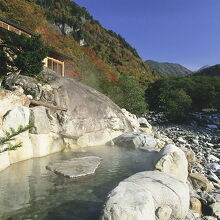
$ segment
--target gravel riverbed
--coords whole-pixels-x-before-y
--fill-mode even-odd
[[[201,202],[203,207],[204,213],[202,214],[206,214],[214,219],[220,219],[220,151],[220,114],[214,114],[196,113],[192,115],[192,119],[186,124],[176,124],[169,122],[163,114],[148,113],[145,117],[152,126],[155,132],[166,136],[173,140],[176,145],[182,149],[186,149],[191,150],[194,154],[196,159],[193,163],[191,169],[191,173],[197,173],[201,174],[207,178],[213,187],[212,191],[206,192],[202,190],[197,190],[194,196],[198,198]],[[198,216],[194,219],[212,219],[210,218]]]

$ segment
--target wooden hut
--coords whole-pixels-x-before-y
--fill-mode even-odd
[[[44,59],[44,61],[43,61],[45,66],[54,71],[62,76],[66,75],[65,74],[65,64],[64,66],[65,55],[63,55],[53,50],[52,49],[49,53],[49,56]],[[3,28],[9,31],[15,32],[15,33],[20,35],[22,34],[26,36],[31,37],[36,36],[36,34],[26,28],[16,24],[13,22],[9,20],[2,17],[0,17],[0,28]]]

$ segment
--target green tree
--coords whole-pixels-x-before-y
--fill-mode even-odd
[[[206,108],[212,108],[219,109],[220,105],[220,77],[216,76],[191,76],[189,77],[164,77],[151,84],[146,91],[146,99],[149,104],[151,110],[164,112],[171,117],[173,115],[174,118],[184,116],[187,112],[192,111],[201,111]]]
[[[182,89],[171,90],[167,91],[164,93],[160,94],[159,99],[159,106],[160,110],[164,112],[169,118],[176,120],[181,120],[185,118],[186,114],[190,111],[191,107],[192,101],[189,95],[187,95],[185,91]]]
[[[140,115],[142,113],[146,112],[147,108],[146,101],[145,103],[144,91],[140,86],[140,84],[133,78],[126,75],[122,75],[119,79],[117,85],[113,86],[112,89],[111,94],[107,94],[121,107],[124,108],[130,112],[136,114]]]
[[[23,35],[18,35],[14,33],[10,32],[10,33],[3,30],[0,31],[4,34],[1,37],[5,45],[0,48],[0,56],[1,64],[0,75],[4,75],[15,72],[19,72],[23,75],[34,76],[41,72],[43,68],[43,59],[47,56],[48,48],[44,44],[42,40],[41,42],[40,36],[34,36],[30,38]]]
[[[15,137],[20,134],[28,130],[34,126],[33,124],[29,124],[26,126],[18,126],[20,127],[16,130],[12,128],[11,127],[10,131],[6,131],[4,136],[2,137],[0,137],[0,148],[3,145],[7,145],[7,147],[2,150],[0,150],[0,153],[4,151],[11,150],[16,150],[17,148],[22,147],[22,142],[15,144],[10,143],[14,140],[15,140]]]

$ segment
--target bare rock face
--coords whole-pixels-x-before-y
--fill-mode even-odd
[[[8,167],[9,165],[10,167],[10,163],[8,151],[6,151],[1,153],[0,154],[0,171],[1,171]]]
[[[30,115],[30,121],[33,123],[34,127],[35,128],[31,129],[31,133],[38,134],[46,134],[50,133],[51,130],[50,125],[50,121],[47,114],[47,109],[45,107],[41,106],[36,106],[38,107],[31,108]]]
[[[67,108],[67,112],[61,111],[57,111],[53,114],[58,123],[61,128],[59,132],[70,146],[77,145],[90,146],[101,145],[125,132],[133,130],[131,124],[127,118],[125,117],[120,108],[107,97],[99,92],[73,79],[61,77],[46,69],[41,73],[41,78],[47,83],[43,86],[36,82],[32,78],[20,75],[11,75],[7,77],[3,83],[6,88],[11,89],[15,87],[22,87],[26,95],[31,95],[35,100],[49,103],[60,107]],[[44,109],[33,109],[32,114],[33,118],[38,115],[45,115]],[[49,128],[47,126],[36,123],[40,134]]]
[[[138,120],[137,116],[129,112],[125,109],[124,108],[120,110],[122,111],[124,115],[131,124],[134,130],[134,131],[138,131],[140,126],[140,124]]]
[[[98,167],[101,161],[101,158],[94,156],[87,156],[89,157],[74,158],[72,159],[59,162],[57,162],[50,164],[47,166],[45,167],[49,170],[52,171],[57,174],[60,175],[70,178],[74,178],[81,177],[86,175],[93,174]]]
[[[4,132],[8,131],[9,133],[10,129],[12,129],[16,130],[21,126],[27,126],[29,123],[30,112],[29,108],[21,106],[19,106],[12,109],[4,116],[3,120],[2,129]],[[8,152],[9,158],[11,164],[14,163],[24,160],[29,159],[33,157],[33,152],[32,145],[30,140],[28,131],[26,131],[16,136],[14,140],[10,143],[15,144],[22,143],[22,147],[17,149],[16,151],[10,151]]]
[[[17,91],[13,92],[5,90],[0,90],[0,129],[2,125],[2,119],[3,117],[9,110],[18,106],[24,106],[28,107],[30,103],[29,99],[23,94]]]

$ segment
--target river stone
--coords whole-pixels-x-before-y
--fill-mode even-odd
[[[184,220],[201,220],[201,218],[198,218],[194,215],[198,213],[194,213],[192,210],[188,210],[190,211],[187,213],[187,215]],[[172,220],[174,219],[169,219]]]
[[[81,177],[86,175],[93,174],[98,167],[101,161],[101,158],[94,156],[87,156],[89,157],[73,158],[71,159],[53,163],[46,166],[46,169],[50,170],[59,175],[66,176],[64,177],[72,178]]]
[[[118,137],[115,138],[111,141],[113,141],[115,145],[122,147],[126,147],[138,149],[143,149],[154,148],[157,144],[157,143],[153,136],[150,135],[145,133],[139,132],[128,132],[123,134]]]
[[[156,161],[155,166],[156,169],[162,172],[167,173],[172,175],[176,178],[184,182],[186,182],[188,175],[188,163],[184,152],[173,144],[169,144],[162,148],[158,154],[159,159]]]
[[[199,199],[198,199],[194,197],[193,196],[190,200],[190,206],[191,210],[192,210],[197,213],[201,216],[202,214],[202,205]]]
[[[142,118],[138,118],[138,123],[139,121],[140,126],[139,130],[142,132],[152,135],[154,135],[154,133],[152,127],[146,119],[147,118],[140,117]]]
[[[203,220],[218,220],[218,219],[212,216],[205,216],[204,215]],[[191,220],[191,219],[190,218],[190,220]]]
[[[217,163],[209,163],[208,165],[207,163],[207,167],[212,170],[215,171],[216,171],[220,172],[220,165]]]
[[[169,220],[172,212],[172,209],[168,206],[164,205],[166,206],[159,207],[156,211],[156,215],[158,218],[158,220]]]
[[[213,212],[214,216],[216,216],[219,220],[220,218],[220,202],[216,202],[214,203],[210,206]]]
[[[213,124],[208,124],[207,127],[211,129],[218,129],[218,126]]]
[[[188,213],[189,207],[189,189],[186,183],[174,178],[168,174],[163,173],[158,171],[144,171],[136,174],[124,180],[110,193],[106,202],[104,206],[103,214],[101,220],[120,220],[124,219],[141,220],[155,220],[155,213],[157,209],[165,205],[172,210],[171,219],[184,219]],[[153,199],[153,205],[152,202],[152,197]]]
[[[199,190],[210,192],[212,192],[213,188],[213,185],[208,180],[206,177],[199,173],[190,173],[189,176],[191,181],[194,188],[194,189]]]
[[[151,129],[152,129],[152,127],[149,123],[146,118],[140,117],[142,118],[139,118],[137,119],[141,127],[147,127]]]

